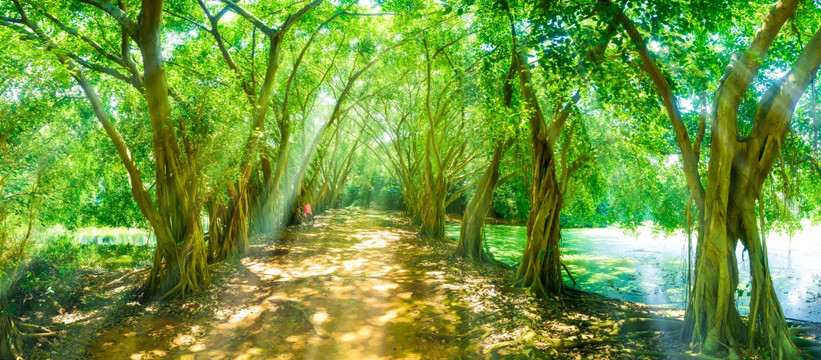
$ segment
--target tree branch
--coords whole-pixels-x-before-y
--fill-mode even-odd
[[[116,5],[108,1],[94,0],[77,0],[77,1],[91,5],[102,10],[115,19],[128,34],[137,41],[137,23],[128,17],[126,13]]]
[[[680,148],[684,171],[688,187],[699,208],[703,210],[704,204],[705,191],[701,182],[698,170],[698,163],[689,136],[687,129],[681,117],[680,111],[671,87],[661,72],[649,51],[642,36],[625,14],[619,8],[615,20],[623,26],[633,42],[642,62],[644,71],[650,76],[661,96],[676,136],[676,140]],[[604,3],[610,4],[609,0],[603,0]]]

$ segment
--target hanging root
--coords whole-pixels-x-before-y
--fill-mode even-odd
[[[571,279],[573,283],[573,287],[577,286],[576,285],[576,281],[574,277],[572,275],[567,267],[564,263],[565,262],[561,262],[561,265],[570,279]]]

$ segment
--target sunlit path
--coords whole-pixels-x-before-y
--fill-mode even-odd
[[[336,212],[319,218],[314,227],[289,229],[284,235],[281,243],[258,245],[252,256],[242,260],[244,270],[221,289],[211,318],[187,320],[183,318],[146,316],[128,324],[109,329],[91,344],[91,354],[96,358],[122,358],[143,359],[170,356],[213,358],[288,358],[311,359],[340,358],[358,359],[379,358],[456,358],[466,353],[470,318],[479,316],[475,309],[471,312],[466,303],[456,300],[454,293],[471,285],[447,279],[440,264],[424,260],[433,250],[421,246],[414,232],[401,228],[403,219],[394,215],[366,211]]]
[[[0,11],[0,185],[0,359],[170,359],[663,358],[790,359],[821,355],[821,241],[821,121],[817,75],[821,65],[821,8],[802,0],[677,1],[271,0],[1,0]],[[641,234],[645,229],[655,234],[687,234],[657,241]]]

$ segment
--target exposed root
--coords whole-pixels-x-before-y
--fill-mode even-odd
[[[797,335],[808,330],[812,330],[814,328],[806,327],[793,327],[788,329],[792,340],[795,345],[803,354],[810,355],[811,357],[821,359],[821,345],[814,341],[808,340]]]
[[[612,336],[629,334],[630,333],[646,331],[658,331],[668,333],[680,332],[683,325],[683,321],[675,319],[634,317],[625,319],[620,321],[608,321],[591,323],[593,327],[600,329],[613,328],[609,332]]]
[[[322,338],[329,338],[329,335],[325,334],[312,320],[307,311],[302,305],[295,301],[291,300],[275,300],[273,301],[282,305],[290,307],[300,312],[304,318],[311,326],[316,335]]]
[[[113,285],[121,282],[127,278],[131,277],[132,276],[141,274],[149,272],[152,268],[145,268],[147,269],[136,270],[128,273],[114,280],[107,283],[102,284],[96,289],[101,290],[107,288]]]
[[[533,346],[533,338],[537,335],[532,329],[520,337],[512,340],[497,343],[487,347],[485,350],[489,353],[499,349],[507,347],[512,347],[521,344]]]
[[[787,317],[785,317],[785,320],[796,323],[815,324],[821,324],[821,323],[816,322],[812,321],[798,319]]]
[[[610,336],[598,337],[591,335],[583,335],[579,336],[572,336],[555,342],[553,346],[559,349],[563,349],[563,350],[583,347],[591,345],[596,345],[613,343],[619,341],[619,337]]]
[[[662,351],[648,351],[628,349],[611,348],[609,353],[619,355],[620,357],[633,358],[637,356],[643,356],[653,358],[687,359],[723,360],[725,359],[702,354],[698,354],[690,352]]]
[[[805,348],[810,348],[817,347],[821,346],[817,342],[808,340],[797,336],[792,336],[791,338],[793,342],[797,347],[802,349]]]
[[[58,336],[62,333],[53,331],[37,325],[25,323],[18,320],[10,314],[5,313],[0,316],[0,358],[19,359],[23,359],[22,348],[22,340],[26,338],[41,338]]]
[[[487,256],[483,258],[483,262],[502,269],[510,270],[514,270],[517,268],[494,258],[492,254],[488,253],[487,252]]]
[[[579,336],[573,336],[557,341],[554,346],[560,349],[569,349],[601,344],[618,343],[640,338],[663,336],[677,336],[680,332],[684,322],[678,320],[658,318],[630,318],[617,322],[610,321],[598,323],[594,323],[593,328],[602,329],[612,328],[607,332],[607,336],[598,336],[591,334],[586,334]]]
[[[815,346],[817,347],[806,348],[802,348],[801,351],[805,354],[807,354],[815,358],[821,358],[821,346]]]
[[[679,331],[683,328],[683,321],[674,319],[654,318],[630,318],[622,321],[618,326],[618,333],[623,334],[641,331],[660,331],[664,332]]]
[[[815,329],[812,327],[790,327],[789,330],[790,335],[792,336],[796,336],[807,331]]]
[[[646,331],[635,332],[614,336],[597,336],[589,334],[578,336],[573,336],[560,340],[554,344],[555,347],[561,349],[568,349],[577,348],[594,345],[626,342],[628,340],[633,340],[642,338],[662,336],[664,333],[660,331],[652,331],[648,330]]]
[[[495,289],[501,292],[512,293],[526,293],[527,289],[526,288],[511,286],[500,286]]]

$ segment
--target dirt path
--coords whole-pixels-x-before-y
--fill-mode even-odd
[[[661,315],[681,318],[681,311],[651,310],[645,306],[586,293],[542,301],[505,286],[513,276],[513,270],[485,264],[467,264],[454,256],[455,242],[420,239],[406,217],[398,213],[365,210],[332,211],[318,218],[315,227],[288,228],[281,237],[256,239],[249,255],[240,262],[214,264],[212,285],[184,302],[141,303],[132,300],[141,281],[137,276],[111,286],[99,287],[122,275],[114,274],[86,279],[87,286],[76,294],[76,307],[51,318],[51,326],[69,336],[31,350],[32,358],[81,359],[391,359],[536,358],[589,359],[630,358],[656,359],[685,349],[674,334],[647,332],[642,337],[612,338],[614,325],[625,319]],[[810,341],[821,336],[817,330]]]
[[[262,245],[254,255],[241,261],[245,269],[215,291],[212,316],[197,316],[190,320],[184,315],[145,315],[104,331],[90,346],[91,357],[103,359],[124,358],[139,359],[163,357],[199,358],[364,359],[391,358],[457,358],[474,353],[469,347],[468,332],[474,328],[471,318],[486,316],[469,310],[470,304],[456,300],[455,291],[462,290],[470,284],[449,282],[444,275],[448,265],[428,261],[433,249],[421,247],[415,233],[401,227],[403,219],[397,215],[370,211],[343,211],[320,217],[314,227],[292,229],[283,234],[283,241],[276,245]]]

